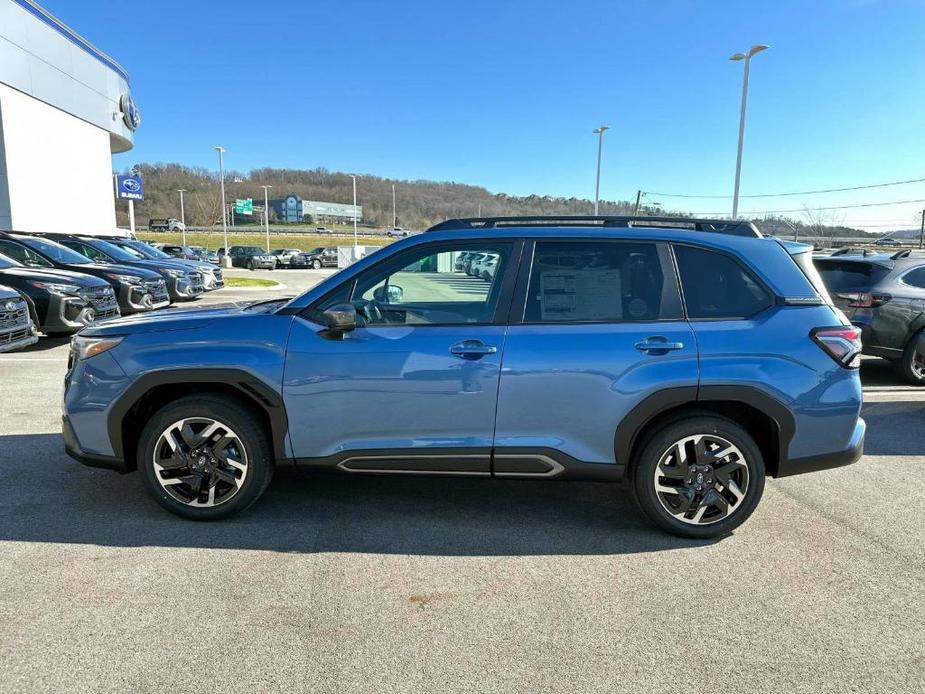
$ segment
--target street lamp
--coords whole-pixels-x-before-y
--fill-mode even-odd
[[[594,215],[597,216],[599,208],[599,191],[602,149],[603,133],[610,128],[609,126],[603,125],[593,130],[593,133],[599,135],[599,142],[597,160],[597,168],[595,194],[594,211]]]
[[[358,253],[358,244],[357,221],[357,198],[356,185],[357,175],[349,175],[352,179],[353,191],[353,216],[354,238],[354,249],[353,260],[356,262]]]
[[[226,267],[230,267],[230,259],[228,242],[226,204],[224,182],[223,154],[226,150],[220,146],[216,146],[215,149],[219,154],[220,173],[221,205],[222,211],[222,219],[224,250],[224,255],[222,259],[222,264]]]
[[[395,185],[393,182],[392,187],[392,196],[393,218],[393,230],[395,229],[397,224],[396,201]]]
[[[185,221],[184,200],[183,195],[186,190],[184,189],[178,189],[177,191],[180,196],[180,209],[182,229],[182,245],[186,246],[186,234]]]
[[[738,204],[742,155],[744,138],[749,72],[751,58],[758,53],[767,49],[768,45],[756,44],[751,47],[746,54],[736,53],[728,59],[732,61],[744,61],[744,67],[740,114],[735,180],[733,206],[732,217],[736,220],[738,212]]]
[[[264,189],[265,204],[264,207],[266,242],[266,249],[268,253],[270,250],[269,219],[268,196],[268,189],[274,187],[271,185],[264,185],[260,186]]]

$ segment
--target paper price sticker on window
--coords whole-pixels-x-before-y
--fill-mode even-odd
[[[620,270],[608,269],[582,269],[576,270],[542,272],[540,278],[541,320],[560,321],[570,321],[618,320],[622,318],[621,275]]]

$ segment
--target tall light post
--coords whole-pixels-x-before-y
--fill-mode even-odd
[[[357,220],[357,198],[356,185],[357,175],[349,175],[352,179],[353,191],[353,216],[354,238],[354,249],[353,260],[356,261],[358,253],[358,243]]]
[[[597,167],[595,193],[594,210],[594,215],[597,216],[599,209],[599,191],[603,136],[604,132],[609,129],[609,126],[603,125],[593,130],[593,133],[599,135],[599,141],[597,159]]]
[[[184,189],[178,189],[177,191],[180,197],[180,209],[182,229],[182,245],[186,246],[186,237],[185,218],[184,201],[183,194],[187,191]]]
[[[271,185],[262,185],[264,192],[265,204],[264,209],[266,240],[266,249],[268,253],[270,250],[269,217],[268,196],[268,189],[274,187]]]
[[[395,228],[397,224],[396,201],[395,185],[393,182],[392,187],[392,196],[393,218],[393,223],[392,227]]]
[[[762,51],[766,50],[769,46],[762,44],[755,44],[745,53],[736,53],[728,59],[732,61],[744,61],[744,67],[739,126],[734,192],[732,218],[736,220],[738,213],[738,204],[740,184],[740,178],[745,126],[750,61],[753,56]]]
[[[220,146],[216,146],[215,149],[218,153],[219,157],[220,171],[220,179],[221,199],[224,252],[222,262],[225,267],[230,267],[230,259],[228,242],[226,205],[224,181],[223,155],[226,150]]]

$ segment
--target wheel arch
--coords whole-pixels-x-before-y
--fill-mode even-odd
[[[246,371],[230,369],[183,369],[153,372],[140,377],[113,405],[108,416],[107,427],[115,456],[123,460],[125,472],[137,469],[136,451],[138,438],[149,416],[164,405],[182,396],[199,393],[213,393],[228,396],[250,408],[266,427],[272,443],[274,459],[279,463],[289,461],[285,444],[288,424],[281,396],[267,384]]]
[[[622,421],[618,427],[614,440],[616,461],[624,463],[631,475],[632,462],[650,434],[671,421],[694,414],[714,413],[725,417],[743,426],[755,439],[763,454],[767,475],[777,476],[795,430],[794,418],[788,408],[773,397],[754,387],[738,385],[712,385],[710,386],[673,388],[654,393],[639,403]]]

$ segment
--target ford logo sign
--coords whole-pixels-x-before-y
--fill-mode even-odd
[[[123,116],[123,121],[128,128],[133,131],[137,129],[141,122],[141,115],[131,95],[127,94],[123,94],[120,99],[120,106]]]
[[[130,192],[138,192],[141,188],[140,183],[135,179],[130,178],[122,179],[122,187],[126,190]]]

